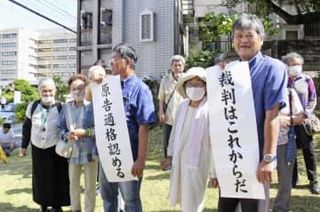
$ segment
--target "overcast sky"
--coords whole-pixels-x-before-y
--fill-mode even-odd
[[[7,0],[0,0],[0,29],[15,28],[38,29],[51,28],[55,28],[60,27],[26,10]],[[38,12],[70,28],[76,29],[76,20],[77,0],[15,0],[18,2],[25,5]]]

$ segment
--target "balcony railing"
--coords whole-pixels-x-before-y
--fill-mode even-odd
[[[185,15],[193,15],[194,13],[194,0],[182,0],[182,14]]]

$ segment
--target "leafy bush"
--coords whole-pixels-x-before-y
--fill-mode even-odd
[[[60,77],[56,76],[54,76],[53,79],[55,83],[57,91],[56,89],[56,96],[55,94],[56,99],[60,101],[65,102],[66,98],[65,99],[66,94],[70,93],[69,92],[69,89],[66,83],[62,81]]]
[[[187,57],[186,64],[186,69],[188,69],[192,67],[197,67],[197,66],[205,68],[210,66],[214,65],[214,59],[216,54],[214,51],[206,50],[200,50],[202,51],[191,52],[189,57]]]
[[[17,105],[16,110],[16,118],[18,122],[22,122],[25,118],[25,112],[28,104],[26,101],[25,103],[21,103]]]

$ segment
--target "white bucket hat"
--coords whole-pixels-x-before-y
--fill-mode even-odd
[[[184,85],[187,81],[193,78],[198,77],[205,82],[206,82],[206,72],[204,68],[200,67],[193,67],[189,69],[188,68],[187,72],[182,75],[179,79],[177,85],[177,89],[180,94],[183,98],[187,98],[186,89]]]

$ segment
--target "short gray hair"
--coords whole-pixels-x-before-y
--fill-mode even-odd
[[[299,54],[295,52],[291,52],[283,56],[282,57],[282,61],[286,64],[290,63],[288,62],[293,60],[296,59],[297,59],[301,61],[301,64],[304,64],[304,58]]]
[[[123,43],[120,43],[116,45],[112,50],[113,53],[118,53],[122,59],[128,59],[132,61],[132,65],[131,63],[132,68],[134,68],[136,63],[138,59],[136,51],[133,47]]]
[[[265,32],[263,24],[261,20],[256,15],[252,14],[246,14],[244,13],[237,19],[233,25],[232,32],[232,38],[234,38],[235,29],[236,30],[242,30],[246,29],[249,30],[253,30],[263,39],[265,35]]]
[[[182,62],[185,66],[185,58],[183,56],[179,55],[175,55],[171,57],[171,64],[172,66],[173,62],[177,62],[175,61]]]
[[[56,88],[54,80],[51,78],[44,78],[39,81],[38,90],[41,91],[42,87],[47,86],[53,86],[56,91]]]

